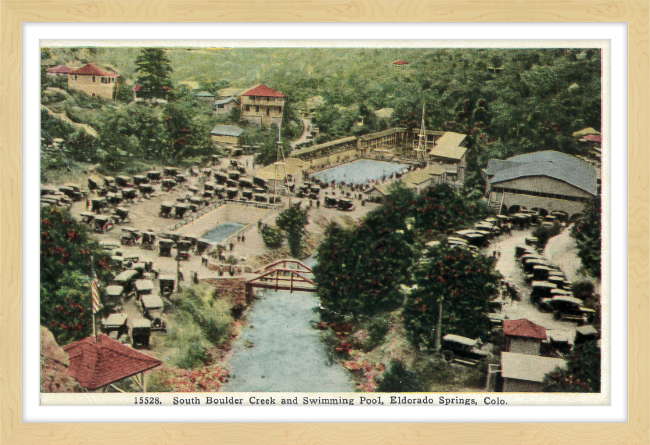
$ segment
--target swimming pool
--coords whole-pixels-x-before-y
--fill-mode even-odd
[[[358,184],[365,183],[369,180],[374,180],[381,179],[403,171],[409,167],[407,164],[394,163],[372,160],[363,159],[331,168],[312,175],[313,177],[325,182],[330,182],[334,180],[338,182],[344,182],[350,184]]]
[[[203,234],[202,238],[212,242],[216,242],[218,243],[223,241],[232,235],[245,226],[246,225],[232,222],[225,222],[218,225],[218,226]]]

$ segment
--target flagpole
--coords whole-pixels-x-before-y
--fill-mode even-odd
[[[97,343],[96,321],[95,316],[96,296],[95,293],[96,277],[94,269],[94,258],[91,254],[91,269],[92,273],[91,290],[91,302],[92,324],[92,329],[93,333],[94,343]]]

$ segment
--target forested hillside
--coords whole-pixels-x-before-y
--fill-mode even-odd
[[[561,49],[436,49],[233,48],[165,49],[173,70],[169,75],[176,91],[183,82],[195,82],[200,88],[214,93],[225,87],[248,87],[260,82],[286,94],[291,114],[282,133],[289,139],[301,133],[298,110],[303,109],[308,98],[321,95],[325,102],[314,112],[313,123],[321,128],[320,142],[355,134],[363,134],[396,125],[419,127],[422,105],[426,102],[426,123],[428,129],[449,130],[470,134],[469,145],[479,166],[484,166],[490,156],[502,158],[516,154],[549,149],[572,153],[580,151],[572,132],[586,127],[601,128],[601,58],[599,50]],[[137,77],[135,61],[140,50],[136,48],[49,48],[44,54],[44,64],[92,62],[111,66],[120,73],[125,84],[117,92],[123,103],[103,103],[98,99],[88,100],[75,93],[70,99],[44,94],[44,103],[49,103],[56,112],[64,112],[75,122],[88,123],[100,133],[91,150],[99,148],[106,152],[125,150],[139,157],[150,156],[153,146],[167,145],[163,151],[170,159],[199,154],[206,150],[205,132],[218,121],[208,108],[200,109],[189,100],[169,110],[136,111],[123,108],[131,99],[130,85]],[[172,150],[163,120],[183,116],[183,127],[194,136],[185,148]],[[394,108],[393,117],[380,119],[372,112],[384,108]],[[392,63],[399,58],[407,64],[397,69]],[[177,93],[174,97],[181,99],[189,97]],[[70,132],[68,139],[79,139]],[[271,137],[259,135],[260,140]]]

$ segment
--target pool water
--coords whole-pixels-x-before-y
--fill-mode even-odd
[[[409,167],[410,165],[363,159],[322,171],[311,176],[326,182],[330,182],[334,180],[338,182],[344,182],[348,184],[361,184],[373,180],[381,179],[384,177],[389,177],[395,173],[400,173]]]
[[[203,234],[202,238],[212,242],[221,242],[229,237],[245,226],[244,224],[229,222],[224,222],[211,230]]]

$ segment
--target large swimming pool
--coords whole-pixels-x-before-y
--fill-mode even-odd
[[[311,176],[325,182],[330,182],[334,180],[338,182],[344,182],[350,184],[359,184],[368,182],[368,180],[374,180],[381,179],[403,171],[410,166],[403,164],[363,159],[345,164],[314,174]]]
[[[223,241],[227,238],[235,233],[239,230],[245,226],[242,224],[231,222],[225,222],[218,225],[218,226],[203,234],[202,238],[212,242],[216,242],[218,243]]]

